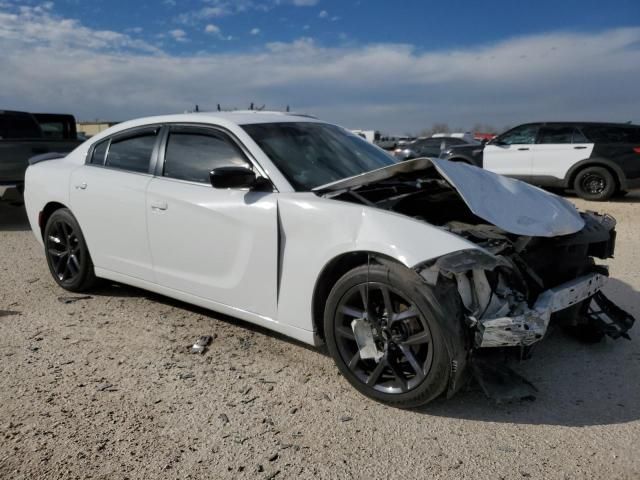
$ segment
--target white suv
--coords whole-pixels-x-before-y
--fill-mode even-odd
[[[573,188],[580,197],[591,200],[605,200],[616,194],[640,186],[640,126],[627,124],[554,122],[525,124],[514,128],[500,135],[482,147],[467,146],[453,147],[443,152],[442,158],[470,163],[500,174],[520,179],[539,186],[555,188]]]

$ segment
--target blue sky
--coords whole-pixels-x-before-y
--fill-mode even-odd
[[[120,120],[137,116],[186,110],[196,103],[211,109],[218,103],[230,107],[246,107],[250,102],[276,109],[288,106],[355,128],[377,128],[392,133],[417,132],[439,121],[467,129],[480,122],[498,127],[542,119],[580,119],[640,122],[640,0],[491,1],[483,2],[460,1],[274,0],[162,0],[158,1],[92,0],[23,1],[0,0],[0,62],[13,74],[0,76],[0,107],[44,111],[68,111],[84,119],[101,118]]]
[[[502,0],[475,1],[375,0],[320,0],[282,1],[218,1],[184,0],[166,1],[94,0],[81,2],[77,0],[57,0],[55,10],[65,17],[76,18],[89,27],[134,33],[150,41],[172,30],[182,29],[188,42],[162,42],[168,50],[180,54],[204,51],[234,51],[260,47],[266,42],[291,42],[304,35],[331,47],[347,43],[394,43],[411,44],[421,49],[444,49],[497,41],[515,36],[558,31],[592,32],[614,27],[638,25],[640,18],[640,0],[538,0],[534,1]],[[206,25],[213,25],[220,30],[220,37],[205,33]]]

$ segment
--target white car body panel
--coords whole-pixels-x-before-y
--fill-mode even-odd
[[[136,173],[88,165],[82,165],[74,170],[71,175],[70,196],[70,208],[80,225],[87,244],[91,246],[91,253],[94,266],[117,272],[147,281],[154,281],[153,267],[146,226],[146,189],[153,176],[146,174]]]
[[[573,144],[538,144],[532,145],[533,155],[532,166],[529,175],[536,176],[550,176],[560,180],[565,179],[569,169],[582,160],[590,158],[594,147],[594,143],[575,143]]]
[[[293,327],[306,329],[310,327],[313,294],[318,277],[330,262],[341,255],[352,252],[373,252],[392,258],[409,267],[414,267],[424,262],[448,253],[465,249],[480,249],[476,245],[444,230],[405,216],[369,207],[318,197],[310,192],[280,195],[278,202],[283,235],[281,276],[278,305],[278,320]]]
[[[492,172],[502,175],[513,176],[524,175],[531,175],[533,157],[532,144],[523,144],[501,145],[487,144],[483,151],[483,168]]]
[[[227,189],[219,190],[206,185],[160,177],[151,180],[147,194],[147,217],[148,233],[156,278],[158,284],[273,319],[277,317],[276,289],[278,236],[277,227],[277,193],[266,193]],[[153,205],[160,205],[164,211]]]

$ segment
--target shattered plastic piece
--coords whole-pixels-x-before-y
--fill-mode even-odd
[[[212,336],[206,335],[198,338],[196,342],[191,348],[191,353],[202,354],[206,351],[206,347],[211,344],[212,340],[213,340]]]
[[[383,352],[378,350],[374,340],[372,327],[370,325],[365,319],[354,319],[351,324],[359,350],[360,358],[364,360],[369,359],[373,359],[377,362],[381,359],[384,354]]]
[[[589,307],[588,314],[590,320],[601,329],[603,333],[614,339],[621,337],[631,340],[627,332],[633,326],[635,319],[627,312],[616,305],[601,292],[595,294]]]
[[[499,403],[506,403],[514,401],[527,400],[535,400],[538,391],[533,384],[503,363],[498,363],[478,358],[474,358],[470,364],[473,375],[487,397],[492,399]]]
[[[58,297],[58,301],[59,301],[64,304],[69,304],[74,303],[80,300],[83,300],[92,299],[92,297],[87,295],[83,295],[85,296],[62,296]]]

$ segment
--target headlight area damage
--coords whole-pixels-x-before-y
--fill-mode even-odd
[[[394,211],[431,224],[464,238],[477,247],[448,254],[413,268],[426,283],[437,290],[448,284],[456,286],[463,308],[468,337],[469,365],[486,394],[500,401],[532,396],[535,390],[531,384],[507,368],[485,359],[483,353],[498,347],[517,347],[521,357],[528,356],[534,344],[544,338],[551,323],[567,326],[582,337],[595,340],[607,335],[613,338],[626,337],[634,322],[633,317],[610,301],[601,291],[608,278],[607,268],[596,264],[594,260],[612,258],[615,246],[615,221],[612,217],[591,212],[580,213],[566,200],[520,182],[495,175],[474,167],[435,160],[420,159],[411,166],[401,164],[392,176],[378,174],[373,182],[342,186],[347,188],[335,193],[340,198]]]
[[[436,285],[441,277],[454,281],[464,308],[466,323],[471,332],[471,369],[487,395],[501,401],[533,396],[536,388],[505,366],[496,365],[483,359],[480,349],[499,347],[520,347],[520,356],[528,356],[531,346],[543,339],[551,322],[570,327],[585,338],[598,339],[605,335],[615,339],[622,337],[629,338],[627,332],[634,323],[633,317],[610,301],[601,290],[608,279],[608,270],[604,267],[595,265],[593,258],[609,258],[613,252],[615,239],[615,220],[608,216],[584,213],[585,228],[575,234],[553,238],[513,237],[493,226],[450,223],[447,228],[484,248],[458,251],[421,266],[416,270],[428,284]]]

